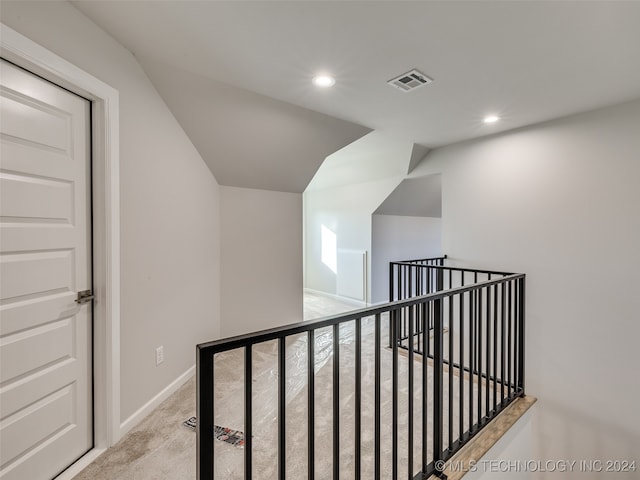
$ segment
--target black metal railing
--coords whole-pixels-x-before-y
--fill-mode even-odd
[[[437,270],[429,267],[444,266],[447,255],[439,257],[390,262],[389,275],[389,301],[391,302],[433,293],[443,289],[438,284],[436,274]],[[406,346],[405,342],[408,338],[408,324],[404,315],[400,320],[400,348]],[[422,335],[422,325],[428,330],[433,330],[433,315],[429,315],[429,322],[416,321],[414,328],[414,335]],[[387,338],[391,339],[391,333]],[[388,346],[391,348],[391,342]]]
[[[463,286],[497,278],[503,278],[512,274],[506,272],[450,267],[445,267],[444,262],[448,257],[444,256],[426,259],[391,262],[389,268],[390,286],[389,301],[396,301]],[[417,318],[413,319],[413,336],[422,336],[422,326],[428,331],[433,331],[434,326],[433,321],[434,317],[433,306],[419,313]],[[399,347],[406,349],[409,337],[409,328],[407,316],[403,314],[399,320]],[[416,347],[416,353],[422,354],[419,341]],[[423,314],[425,318],[423,322]]]
[[[438,467],[462,447],[514,399],[524,394],[524,321],[525,275],[446,267],[440,258],[435,265],[397,261],[392,267],[393,302],[340,315],[197,345],[197,467],[199,480],[218,478],[260,478],[253,457],[271,446],[269,456],[276,459],[278,479],[327,477],[329,464],[333,480],[369,478],[424,478],[431,474],[440,474]],[[216,409],[226,403],[216,391],[217,369],[225,372],[224,385],[241,384],[242,416],[245,442],[240,465],[222,471],[215,465],[224,459],[215,452],[223,447],[214,440],[215,421],[231,417]],[[273,344],[273,359],[268,380],[276,391],[277,414],[257,416],[255,385],[259,376],[253,354],[258,351],[262,359],[265,344]],[[262,433],[273,427],[276,441],[253,448],[261,433],[253,429],[258,421]],[[223,366],[225,352],[235,351],[243,362],[230,368]],[[302,438],[306,462],[288,457]],[[305,389],[292,393],[286,390],[292,378],[303,379]],[[287,416],[291,414],[298,437],[295,443],[288,438]],[[319,437],[319,428],[330,423],[331,434]],[[301,403],[295,399],[306,390],[307,397]],[[331,447],[322,450],[318,437],[324,445],[331,439]],[[319,355],[333,364],[319,365]],[[290,358],[305,359],[291,367]],[[289,402],[297,402],[295,411],[288,408]],[[398,298],[401,291],[410,298]]]

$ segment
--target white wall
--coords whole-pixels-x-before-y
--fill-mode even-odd
[[[305,287],[331,294],[337,294],[337,275],[321,261],[321,229],[323,225],[336,234],[338,250],[366,251],[368,255],[368,272],[371,272],[371,215],[376,209],[401,181],[402,177],[390,177],[392,178],[346,186],[304,192],[305,254]],[[371,299],[370,281],[367,287],[367,299]],[[336,271],[340,274],[340,268]]]
[[[219,195],[217,182],[132,55],[67,2],[2,2],[2,22],[117,89],[120,97],[121,297],[121,421],[125,420],[187,370],[195,363],[195,344],[216,338],[219,334]],[[155,367],[155,347],[164,344],[165,360],[161,366]]]
[[[421,217],[374,214],[372,218],[372,240],[371,271],[372,303],[381,303],[389,301],[389,262],[403,260],[426,258],[442,255],[441,244],[441,219],[432,217]]]
[[[526,389],[539,399],[539,417],[534,425],[536,454],[543,458],[612,459],[640,459],[640,393],[638,343],[640,336],[640,318],[638,307],[638,273],[640,269],[640,101],[549,122],[476,141],[472,141],[431,151],[414,174],[443,173],[443,250],[461,264],[527,273]]]
[[[303,317],[302,240],[302,195],[298,194],[221,186],[221,244],[222,250],[221,287],[221,299],[222,335],[226,337],[302,321]]]

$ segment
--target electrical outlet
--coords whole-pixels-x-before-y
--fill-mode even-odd
[[[156,366],[160,365],[164,360],[164,347],[162,346],[160,346],[156,348]]]

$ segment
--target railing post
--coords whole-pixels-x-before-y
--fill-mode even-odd
[[[393,302],[395,299],[395,286],[396,282],[394,280],[394,276],[395,264],[391,261],[389,272],[389,302]],[[392,312],[390,314],[389,326],[388,343],[388,347],[391,348],[392,346],[392,323],[393,323],[391,318]],[[398,270],[400,267],[398,264]]]
[[[389,268],[389,302],[393,302],[394,300],[394,284],[395,286],[394,277],[394,263],[390,261]]]
[[[436,271],[436,292],[438,292],[444,289],[444,269],[440,268],[439,267]]]
[[[214,429],[214,355],[209,349],[196,347],[197,376],[196,395],[197,402],[196,413],[197,422],[196,424],[197,458],[197,480],[214,480],[214,474]]]
[[[518,387],[520,390],[520,396],[524,398],[525,394],[525,333],[524,335],[525,327],[525,278],[524,276],[518,280],[519,287],[518,306],[518,319],[519,323],[518,334]]]
[[[443,340],[443,316],[442,299],[435,299],[434,304],[434,359],[433,363],[434,367],[433,418],[433,459],[436,470],[435,474],[441,478],[445,478],[442,470],[443,444]],[[437,276],[440,278],[440,271]]]

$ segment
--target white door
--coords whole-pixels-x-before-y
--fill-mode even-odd
[[[90,102],[0,59],[0,432],[0,480],[51,480],[90,449],[93,443],[92,378],[92,302],[80,304],[75,301],[78,291],[91,289]]]

